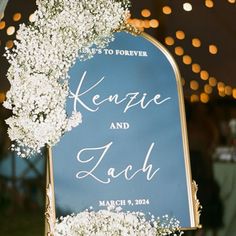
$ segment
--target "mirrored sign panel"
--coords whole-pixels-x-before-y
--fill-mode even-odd
[[[176,65],[167,51],[157,42],[145,34],[136,36],[123,32],[115,33],[115,39],[106,49],[91,49],[95,54],[93,58],[86,61],[77,60],[70,72],[70,97],[67,104],[67,108],[69,115],[74,111],[81,111],[83,118],[83,123],[62,138],[61,142],[53,148],[57,216],[80,212],[91,207],[95,210],[104,209],[110,206],[121,207],[123,211],[139,211],[159,216],[167,214],[180,220],[182,227],[195,227],[192,193],[185,119],[180,77]]]

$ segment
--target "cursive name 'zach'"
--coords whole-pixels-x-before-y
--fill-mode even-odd
[[[102,77],[102,78],[87,89],[81,93],[81,89],[86,77],[87,72],[86,70],[83,74],[79,84],[75,93],[71,92],[70,93],[70,98],[74,99],[74,111],[77,111],[77,105],[79,104],[87,110],[91,112],[95,112],[98,111],[101,105],[106,102],[114,103],[115,105],[124,104],[123,114],[124,113],[125,113],[131,108],[136,106],[140,106],[142,108],[140,109],[145,109],[152,103],[157,104],[155,105],[160,105],[171,99],[171,97],[169,97],[162,99],[160,94],[156,94],[152,99],[148,100],[147,101],[146,95],[147,97],[147,93],[140,94],[140,92],[131,92],[127,93],[124,97],[121,98],[118,94],[110,95],[109,96],[105,98],[100,98],[102,97],[98,94],[94,95],[91,99],[92,105],[88,105],[83,99],[83,96],[85,96],[94,89],[98,86],[104,81],[105,77]]]
[[[142,166],[141,168],[137,170],[133,170],[133,166],[130,164],[124,169],[120,171],[118,171],[113,167],[109,168],[105,174],[104,172],[104,178],[96,176],[96,171],[102,164],[103,159],[104,159],[106,154],[112,145],[112,141],[104,146],[95,148],[85,148],[79,151],[77,155],[77,159],[80,163],[84,164],[88,164],[92,162],[96,157],[94,156],[89,156],[89,152],[93,151],[97,151],[101,150],[102,152],[101,156],[99,157],[98,155],[95,165],[89,170],[80,171],[76,174],[76,178],[81,179],[91,176],[90,177],[103,184],[108,184],[114,179],[118,178],[123,175],[126,180],[130,181],[135,178],[135,177],[138,173],[142,173],[146,175],[145,178],[146,176],[147,181],[151,181],[155,176],[160,169],[160,168],[153,170],[153,168],[152,164],[148,164],[150,157],[151,154],[154,147],[155,143],[151,144],[148,150]],[[84,154],[88,154],[88,158],[84,160],[80,157]]]

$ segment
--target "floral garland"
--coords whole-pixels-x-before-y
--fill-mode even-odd
[[[14,50],[6,50],[6,57],[10,63],[10,67],[7,74],[11,87],[7,94],[7,99],[4,103],[5,107],[12,110],[12,116],[5,121],[9,126],[8,132],[10,139],[16,143],[12,145],[12,150],[16,151],[19,156],[24,157],[28,157],[37,152],[46,145],[52,146],[56,144],[64,133],[71,130],[82,122],[82,118],[80,112],[74,112],[69,118],[66,112],[66,99],[69,93],[68,81],[69,77],[68,72],[78,57],[81,59],[86,59],[92,56],[88,50],[92,45],[101,48],[105,47],[112,39],[113,33],[124,25],[129,15],[128,8],[129,4],[127,0],[37,0],[38,9],[34,14],[34,22],[27,26],[23,23],[17,32]]]
[[[54,232],[54,236],[129,236],[159,236],[170,235],[175,236],[184,234],[180,230],[179,221],[174,218],[169,219],[168,215],[156,219],[152,216],[150,221],[147,221],[143,213],[126,213],[117,211],[115,212],[108,210],[101,210],[97,212],[91,211],[93,212],[85,211],[80,213],[76,215],[75,214],[69,215],[65,217],[61,217],[57,222],[55,226]]]

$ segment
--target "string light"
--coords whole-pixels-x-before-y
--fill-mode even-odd
[[[226,95],[224,91],[219,91],[218,95],[219,93],[219,96],[223,97],[227,96]]]
[[[232,87],[230,86],[226,86],[225,89],[225,94],[229,96],[233,95],[232,94]]]
[[[165,39],[165,43],[170,46],[172,46],[174,43],[174,39],[171,37],[166,37]]]
[[[236,89],[233,89],[232,94],[234,99],[236,99]]]
[[[192,58],[188,55],[184,55],[183,58],[183,63],[187,65],[190,65],[192,62]]]
[[[3,103],[5,101],[6,97],[5,93],[4,92],[0,92],[0,103]]]
[[[200,96],[200,101],[203,103],[208,103],[209,101],[209,95],[205,93],[201,93]]]
[[[213,88],[208,84],[205,84],[204,86],[204,90],[206,94],[211,94],[213,92]]]
[[[134,20],[132,21],[135,27],[139,28],[142,27],[141,24],[141,20],[134,18],[136,19],[132,19]]]
[[[220,92],[224,92],[225,90],[225,84],[222,82],[218,82],[217,84],[217,88]]]
[[[212,54],[217,54],[218,50],[217,46],[215,45],[209,45],[209,52]]]
[[[201,46],[201,43],[200,39],[197,38],[193,38],[192,40],[192,44],[193,46],[198,48],[199,47]]]
[[[205,0],[205,6],[209,8],[212,8],[214,6],[214,2],[211,0]]]
[[[184,53],[184,51],[182,47],[178,46],[179,47],[175,47],[175,54],[179,56],[182,56]]]
[[[190,12],[188,11],[192,11],[192,5],[189,3],[187,2],[183,4],[183,8],[184,10]]]
[[[168,6],[164,6],[162,9],[163,13],[167,15],[171,14],[172,13],[172,9]]]
[[[150,10],[146,9],[144,9],[141,11],[141,15],[144,17],[150,17],[151,15],[151,14]]]
[[[192,96],[191,94],[190,100],[192,103],[199,102],[199,96],[195,94],[193,94]]]
[[[199,73],[201,70],[201,68],[199,64],[194,63],[193,65],[192,63],[192,71],[195,73]]]
[[[202,80],[208,80],[209,76],[209,74],[206,70],[202,70],[200,73],[200,76]]]
[[[9,35],[9,36],[14,34],[15,32],[15,27],[13,26],[11,26],[7,28],[7,35]]]
[[[190,83],[190,88],[195,91],[199,89],[199,84],[196,80],[192,80]]]
[[[159,21],[155,19],[151,19],[153,20],[150,20],[149,25],[150,23],[150,27],[155,28],[157,28],[159,25]]]
[[[1,21],[0,24],[0,30],[4,29],[6,25],[5,21]]]
[[[147,20],[146,18],[145,20],[134,18],[135,19],[129,18],[128,21],[128,23],[132,25],[142,31],[144,31],[144,28],[155,28],[159,27],[159,21],[156,19]]]
[[[179,30],[177,31],[176,32],[176,38],[180,40],[183,40],[185,37],[185,33],[183,31]]]
[[[146,28],[150,28],[150,22],[149,24],[150,21],[149,20],[145,20],[140,22],[142,27]],[[142,25],[142,23],[143,23],[143,24]]]
[[[14,46],[14,44],[12,40],[10,40],[6,42],[6,46],[9,50],[10,49]]]
[[[21,13],[15,13],[13,16],[13,20],[16,22],[20,20],[22,16],[21,17]]]
[[[34,22],[35,20],[35,14],[34,13],[29,16],[29,20],[30,22]]]
[[[209,80],[209,85],[213,87],[215,87],[217,85],[217,81],[214,77],[210,77]]]

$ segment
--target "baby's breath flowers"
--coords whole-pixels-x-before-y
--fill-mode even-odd
[[[170,235],[175,236],[184,234],[179,230],[180,226],[178,221],[174,218],[170,218],[166,215],[160,218],[155,219],[152,217],[150,221],[146,220],[144,213],[129,213],[131,212],[126,213],[117,211],[101,210],[97,212],[91,211],[92,212],[86,211],[82,212],[76,215],[75,214],[69,215],[65,217],[61,217],[57,222],[55,226],[55,230],[54,235],[57,236],[110,236],[159,236]]]
[[[12,116],[5,121],[9,126],[8,132],[10,139],[16,143],[11,146],[21,157],[28,157],[36,152],[40,152],[40,149],[46,145],[52,146],[56,144],[64,133],[81,123],[82,120],[80,112],[74,112],[69,118],[66,112],[66,102],[69,92],[68,82],[69,78],[68,72],[75,62],[77,58],[86,59],[92,56],[88,50],[92,45],[103,49],[112,39],[113,33],[124,25],[129,15],[127,0],[37,0],[38,8],[32,18],[34,22],[29,25],[22,24],[17,32],[14,50],[6,50],[6,57],[10,63],[10,67],[7,74],[11,87],[7,94],[7,99],[4,103],[5,107],[12,110]]]

